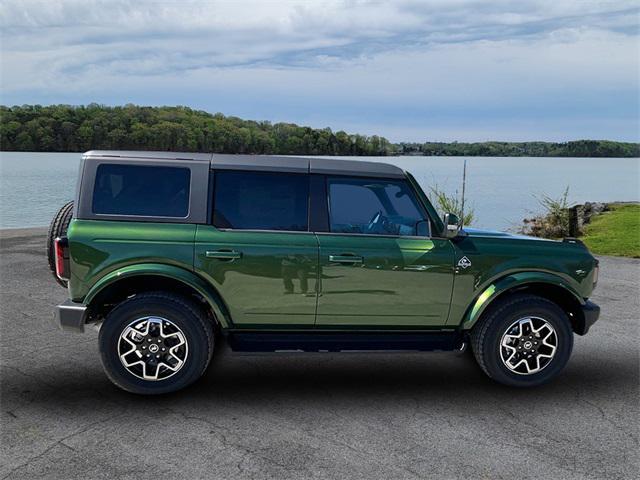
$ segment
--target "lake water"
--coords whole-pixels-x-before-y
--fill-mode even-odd
[[[501,230],[514,229],[524,217],[541,209],[535,197],[545,194],[558,198],[568,185],[571,203],[581,203],[587,201],[640,201],[640,159],[604,158],[542,158],[520,157],[467,157],[467,174],[466,203],[474,208],[476,219],[473,226]],[[0,228],[46,226],[61,205],[74,197],[80,153],[30,153],[0,152]],[[412,173],[428,194],[430,186],[437,184],[441,189],[452,193],[461,188],[464,157],[348,157],[356,159],[393,163]]]

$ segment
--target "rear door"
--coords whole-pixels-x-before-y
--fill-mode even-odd
[[[279,173],[230,170],[221,170],[214,173],[212,224],[198,226],[195,245],[195,269],[218,290],[229,309],[234,326],[243,328],[282,327],[312,327],[315,319],[318,275],[318,245],[316,236],[308,231],[309,175],[297,173]]]
[[[317,323],[320,327],[397,328],[444,326],[447,318],[453,283],[453,248],[449,240],[430,237],[428,231],[419,231],[424,236],[418,236],[417,224],[429,218],[406,180],[336,176],[326,178],[326,191],[328,224],[325,232],[317,232],[320,248],[321,285],[318,298]]]

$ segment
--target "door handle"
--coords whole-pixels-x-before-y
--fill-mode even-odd
[[[330,262],[346,264],[363,264],[363,257],[359,256],[351,255],[329,255],[329,260]]]
[[[229,250],[218,250],[216,251],[206,251],[205,254],[206,258],[213,258],[221,260],[234,260],[242,258],[242,253],[237,251]]]

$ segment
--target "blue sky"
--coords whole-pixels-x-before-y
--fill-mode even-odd
[[[468,1],[464,0],[332,1],[187,1],[5,0],[0,4],[1,50],[1,104],[9,105],[31,103],[179,105],[251,119],[291,122],[367,134],[381,134],[393,141],[567,140],[589,138],[640,141],[639,98],[640,46],[640,9],[635,1]]]

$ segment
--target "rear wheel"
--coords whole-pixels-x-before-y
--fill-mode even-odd
[[[485,373],[498,382],[512,386],[536,386],[550,381],[564,368],[571,354],[573,346],[573,334],[568,318],[562,309],[552,302],[542,297],[522,294],[512,296],[502,301],[483,316],[471,333],[471,340],[474,356]]]
[[[108,314],[100,330],[99,343],[102,362],[107,375],[114,384],[127,391],[140,394],[162,394],[179,390],[196,381],[206,370],[213,352],[213,326],[210,320],[198,305],[185,297],[163,292],[151,292],[135,296],[121,303]]]
[[[49,268],[53,276],[57,283],[66,288],[67,286],[67,282],[61,279],[56,275],[55,256],[55,247],[54,243],[56,238],[66,236],[69,225],[72,218],[74,201],[70,201],[61,207],[53,218],[48,231],[46,248],[47,250],[47,257]]]

